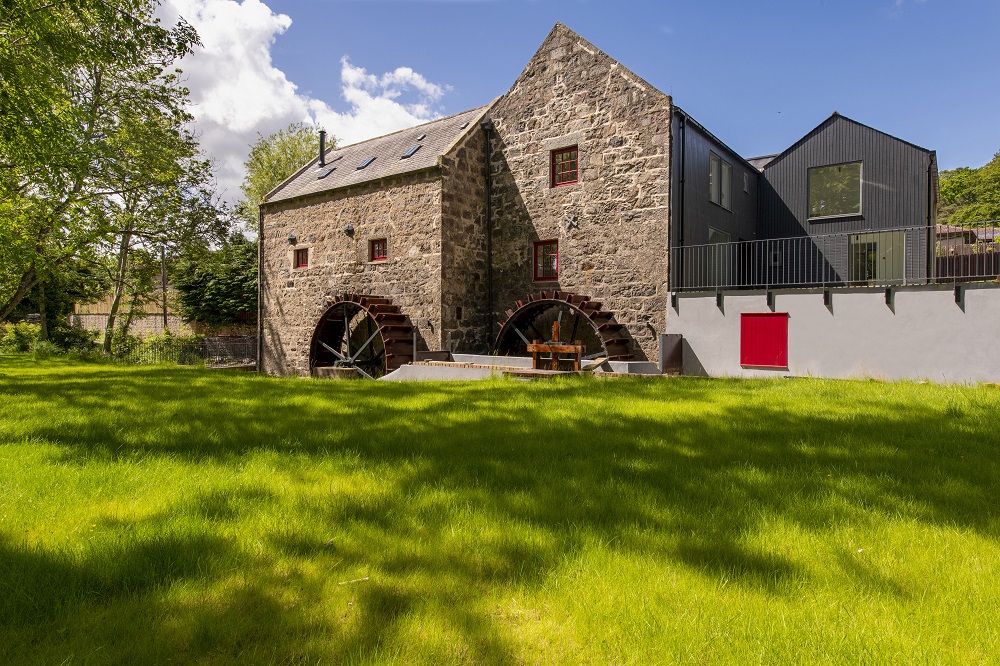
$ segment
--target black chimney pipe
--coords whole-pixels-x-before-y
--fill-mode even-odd
[[[326,138],[326,130],[319,130],[319,166],[321,167],[325,166]]]

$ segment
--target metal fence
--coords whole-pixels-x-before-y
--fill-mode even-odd
[[[994,240],[994,227],[962,229],[940,225],[935,231],[924,227],[914,227],[677,247],[670,249],[671,290],[702,290],[766,289],[776,287],[887,286],[995,280],[1000,276],[1000,246]]]
[[[255,337],[213,337],[194,342],[170,340],[139,341],[124,345],[116,350],[113,357],[117,363],[132,365],[142,365],[166,363],[174,363],[180,365],[203,365],[216,368],[225,367],[247,367],[256,364],[257,346]]]

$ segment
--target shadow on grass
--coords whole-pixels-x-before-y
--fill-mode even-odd
[[[778,596],[809,573],[790,558],[746,545],[764,515],[811,533],[840,524],[864,524],[876,515],[897,516],[997,536],[997,432],[991,422],[999,401],[982,391],[958,392],[960,405],[927,403],[939,394],[931,387],[832,382],[564,381],[541,384],[498,382],[444,385],[341,383],[219,376],[179,368],[88,368],[86,373],[36,375],[14,366],[0,386],[10,404],[21,404],[0,419],[0,441],[42,440],[59,445],[64,464],[168,456],[195,463],[233,464],[258,453],[277,452],[271,460],[278,471],[299,475],[308,464],[336,457],[347,471],[363,470],[382,477],[378,496],[337,495],[293,505],[294,523],[271,527],[258,537],[281,556],[331,567],[336,575],[375,572],[369,581],[345,592],[342,617],[319,619],[279,601],[289,587],[319,605],[327,579],[282,580],[270,574],[239,586],[211,608],[185,609],[162,600],[159,588],[178,580],[205,581],[224,577],[211,564],[220,553],[241,562],[232,545],[212,539],[163,544],[152,552],[141,542],[131,544],[111,562],[102,559],[67,565],[64,559],[7,545],[0,548],[0,561],[14,576],[13,599],[37,599],[24,614],[8,602],[3,618],[23,617],[21,626],[50,622],[72,604],[107,606],[123,595],[174,619],[174,640],[196,656],[226,650],[283,662],[319,656],[347,661],[387,656],[423,614],[433,613],[451,628],[470,662],[507,663],[519,660],[497,623],[476,601],[498,586],[537,588],[551,571],[593,543],[652,558],[667,558],[702,575]],[[286,501],[263,486],[208,489],[174,509],[211,522],[236,521],[246,509],[268,511]],[[847,554],[835,564],[862,589],[905,597],[904,588]],[[461,518],[454,507],[465,507],[480,518],[480,533],[463,543],[448,537]],[[336,634],[336,655],[309,642],[315,633]],[[493,522],[502,529],[495,535],[482,526]]]

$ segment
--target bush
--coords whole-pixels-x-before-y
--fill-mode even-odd
[[[36,341],[32,347],[32,354],[35,359],[46,359],[58,354],[64,353],[60,347],[49,341]]]
[[[78,325],[61,326],[53,330],[50,335],[51,341],[58,346],[67,351],[82,352],[88,352],[94,349],[97,332],[86,329]]]
[[[25,321],[12,324],[0,323],[0,353],[24,353],[32,350],[33,345],[37,342],[40,335],[40,326],[36,324],[30,324]]]

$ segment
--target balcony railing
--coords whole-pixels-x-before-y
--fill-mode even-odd
[[[964,229],[939,225],[937,230],[915,227],[676,247],[670,249],[670,288],[674,291],[765,289],[779,287],[888,286],[997,280],[1000,275],[1000,245],[993,239],[1000,236],[1000,230],[987,227]]]

